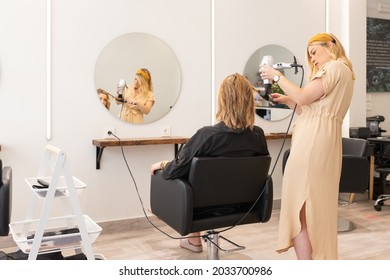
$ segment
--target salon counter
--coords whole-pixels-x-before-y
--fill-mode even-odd
[[[137,138],[122,138],[119,142],[119,140],[115,138],[93,139],[92,143],[96,148],[96,169],[100,169],[100,163],[103,152],[106,147],[125,146],[155,145],[168,144],[174,144],[174,149],[175,155],[179,152],[181,147],[188,142],[189,138],[185,137],[175,136],[169,137],[159,137]],[[271,133],[266,135],[266,140],[274,140],[278,139],[291,138],[291,134],[279,133]]]

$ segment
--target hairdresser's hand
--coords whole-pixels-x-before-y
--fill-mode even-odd
[[[273,99],[273,101],[274,103],[283,104],[287,106],[291,109],[293,109],[296,105],[296,104],[289,96],[277,93],[272,93],[271,96]],[[298,106],[299,108],[297,108],[296,113],[299,114],[300,114],[301,111],[299,106]]]
[[[126,100],[126,103],[130,105],[136,106],[137,104],[136,100],[132,98],[130,98]]]
[[[277,93],[272,93],[271,96],[274,102],[276,103],[285,104],[287,105],[288,101],[289,103],[289,98],[288,96]]]
[[[277,70],[272,67],[268,66],[269,67],[263,67],[261,70],[261,77],[264,81],[264,79],[269,79],[267,80],[273,81],[273,78],[276,76],[281,76],[282,74]]]

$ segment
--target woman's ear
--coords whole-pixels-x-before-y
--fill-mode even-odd
[[[330,41],[329,41],[327,42],[326,43],[327,46],[330,50],[333,49],[334,45],[334,43]]]

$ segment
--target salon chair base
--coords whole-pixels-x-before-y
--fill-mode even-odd
[[[352,222],[346,219],[339,217],[338,220],[338,232],[347,232],[352,231],[356,229],[356,225]]]
[[[207,246],[208,258],[210,260],[219,260],[219,251],[223,251],[226,252],[226,253],[245,249],[245,247],[239,245],[220,235],[218,232],[212,230],[207,232],[207,234],[204,238],[206,242]],[[225,249],[220,246],[220,239],[222,239],[230,245],[234,246],[235,247],[229,249]]]

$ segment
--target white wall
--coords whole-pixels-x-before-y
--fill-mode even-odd
[[[104,151],[100,170],[95,170],[95,148],[92,144],[92,139],[105,137],[103,127],[115,127],[118,137],[137,137],[160,136],[160,125],[170,125],[172,135],[190,136],[200,127],[211,123],[211,71],[210,67],[211,47],[210,23],[211,8],[209,0],[186,1],[176,0],[147,0],[139,1],[117,0],[52,0],[53,31],[52,110],[52,140],[46,141],[45,99],[46,82],[46,1],[13,0],[0,0],[0,60],[1,136],[0,141],[2,149],[0,155],[4,163],[13,167],[14,183],[12,220],[21,220],[24,216],[30,196],[23,178],[36,176],[46,143],[63,148],[67,153],[73,174],[87,184],[87,188],[80,196],[83,211],[97,221],[112,220],[143,216],[130,175],[126,168],[119,148],[109,148]],[[147,125],[133,125],[122,122],[103,109],[98,100],[94,83],[94,67],[101,50],[114,38],[129,32],[143,32],[156,36],[165,42],[177,56],[182,72],[182,92],[173,110],[162,119]],[[124,149],[144,203],[148,206],[150,177],[149,166],[156,161],[173,158],[173,145],[129,147]]]
[[[294,53],[300,63],[305,64],[306,39],[316,33],[325,31],[325,0],[274,1],[244,0],[215,0],[215,72],[212,73],[212,49],[211,0],[145,0],[141,1],[127,0],[52,0],[53,29],[52,110],[52,139],[46,142],[46,96],[46,0],[0,0],[0,89],[1,107],[0,114],[1,148],[0,155],[5,165],[13,166],[14,184],[12,217],[14,221],[23,219],[30,196],[23,178],[35,176],[44,151],[44,146],[48,143],[64,149],[67,153],[73,174],[87,184],[87,188],[80,196],[83,211],[98,222],[143,216],[133,183],[122,158],[120,148],[108,148],[104,151],[100,170],[95,170],[95,148],[92,144],[92,139],[105,137],[103,127],[115,127],[118,137],[137,137],[160,136],[160,125],[171,125],[171,135],[192,136],[199,127],[212,123],[212,92],[216,90],[224,77],[229,74],[243,71],[248,58],[260,47],[270,44],[282,45]],[[182,72],[182,83],[181,94],[172,111],[158,121],[143,125],[133,125],[124,123],[102,108],[97,97],[94,82],[94,68],[99,52],[113,39],[128,32],[146,32],[159,38],[172,48],[178,59]],[[145,205],[149,204],[150,165],[159,160],[173,158],[173,146],[150,146],[128,147],[124,150]],[[268,133],[286,131],[288,119],[276,122],[269,122],[259,118],[255,121]],[[280,197],[281,179],[280,160],[274,174],[275,199]],[[269,146],[274,163],[278,154],[282,140],[270,141]]]
[[[349,127],[357,127],[366,126],[366,115],[363,109],[366,105],[366,19],[366,0],[327,0],[327,7],[328,11],[327,20],[327,31],[336,35],[341,41],[347,53],[352,61],[356,77],[354,88],[354,93],[351,102],[350,109],[345,118],[343,124],[343,137],[349,137]]]
[[[376,93],[367,93],[367,116],[383,115],[385,117],[385,121],[379,124],[381,128],[387,131],[384,135],[390,135],[390,112],[389,108],[390,100],[390,92],[378,92]],[[390,20],[390,13],[380,12],[376,9],[378,0],[368,0],[367,11],[367,17],[379,18],[384,19]],[[390,4],[390,0],[383,0],[379,2]]]

